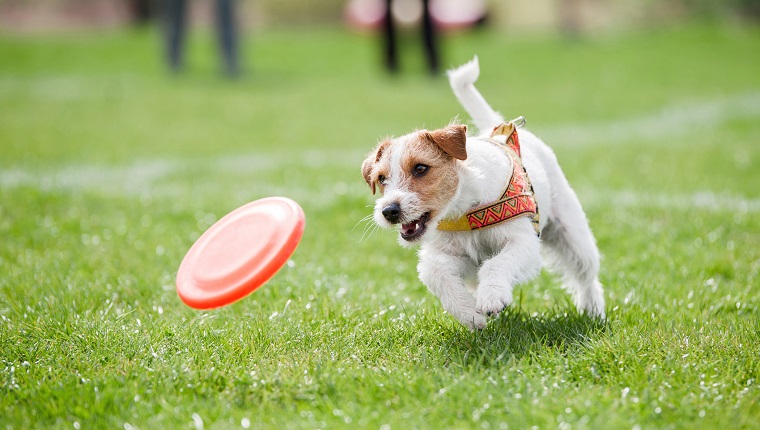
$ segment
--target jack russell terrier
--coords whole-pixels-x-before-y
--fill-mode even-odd
[[[582,207],[564,175],[552,150],[533,134],[521,128],[523,118],[508,122],[492,109],[474,86],[479,74],[477,56],[474,60],[448,73],[450,84],[459,101],[475,122],[479,132],[477,136],[466,136],[466,125],[452,124],[436,131],[421,130],[380,142],[363,163],[362,173],[373,194],[379,189],[382,196],[375,201],[373,218],[378,225],[385,228],[399,227],[399,241],[402,247],[420,243],[418,271],[420,280],[439,298],[445,310],[470,329],[483,329],[486,325],[486,317],[496,314],[512,303],[514,286],[529,281],[540,273],[543,259],[563,277],[565,288],[570,291],[580,312],[599,318],[605,318],[603,290],[598,278],[599,253]]]

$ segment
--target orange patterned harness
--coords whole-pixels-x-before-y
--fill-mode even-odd
[[[505,150],[512,163],[512,172],[506,189],[499,200],[475,207],[459,218],[441,221],[437,228],[444,231],[470,231],[488,227],[523,216],[530,216],[536,234],[540,236],[539,223],[539,213],[532,185],[521,159],[520,146],[515,121],[525,121],[522,118],[498,125],[492,132],[490,142]],[[507,136],[504,144],[492,138],[497,136]]]

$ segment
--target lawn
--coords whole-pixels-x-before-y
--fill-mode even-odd
[[[220,78],[212,39],[201,33],[192,42],[187,74],[170,77],[163,68],[157,36],[151,29],[79,35],[0,36],[0,428],[514,428],[756,428],[760,419],[760,48],[760,29],[711,25],[692,25],[574,40],[483,31],[446,37],[444,64],[455,66],[478,54],[482,71],[479,88],[506,117],[526,116],[529,127],[552,146],[585,207],[600,248],[608,318],[604,324],[580,316],[550,273],[516,289],[514,307],[473,334],[450,318],[417,279],[415,252],[398,247],[394,234],[361,221],[371,211],[372,197],[358,170],[362,159],[379,138],[467,118],[442,77],[428,78],[411,39],[403,58],[404,74],[391,78],[381,71],[375,39],[334,29],[269,31],[248,35],[245,52],[246,75],[234,82]],[[263,288],[232,306],[208,312],[192,310],[179,301],[173,284],[177,268],[188,247],[212,222],[244,203],[270,195],[287,195],[302,204],[307,220],[305,236],[289,264]]]

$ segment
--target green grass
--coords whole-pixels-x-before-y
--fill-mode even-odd
[[[440,127],[462,112],[444,80],[425,77],[412,45],[404,53],[405,74],[391,79],[379,70],[375,40],[330,29],[256,33],[246,43],[247,74],[235,83],[219,78],[211,39],[201,36],[193,40],[188,74],[171,78],[162,67],[154,32],[123,32],[76,36],[0,37],[0,428],[189,428],[237,428],[246,420],[252,428],[753,428],[760,420],[760,61],[759,29],[690,26],[570,42],[552,38],[522,38],[483,31],[447,38],[445,64],[457,65],[479,54],[482,72],[479,88],[507,118],[525,114],[532,129],[554,148],[586,209],[602,253],[608,320],[604,325],[579,316],[550,274],[515,289],[516,305],[481,332],[470,333],[449,317],[416,277],[414,252],[398,247],[392,232],[382,231],[363,237],[372,198],[358,171],[362,158],[379,138],[419,127]],[[190,310],[175,296],[174,277],[181,258],[196,238],[219,217],[246,202],[269,195],[287,195],[299,201],[307,214],[307,230],[290,264],[255,294],[229,307],[209,312]]]

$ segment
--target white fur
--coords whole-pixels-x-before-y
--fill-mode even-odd
[[[603,319],[605,315],[602,287],[598,280],[599,254],[585,215],[577,198],[567,181],[552,150],[533,134],[523,129],[518,130],[523,161],[533,185],[540,214],[541,240],[537,237],[529,218],[523,217],[480,230],[460,232],[439,231],[435,228],[441,220],[459,217],[475,206],[497,200],[503,192],[511,169],[510,160],[503,150],[484,140],[494,128],[505,120],[492,109],[473,85],[479,74],[479,63],[476,59],[448,73],[452,89],[479,129],[478,135],[466,138],[467,159],[460,162],[458,190],[439,215],[428,222],[428,229],[420,241],[418,272],[421,280],[441,301],[443,308],[463,324],[472,329],[486,327],[486,317],[499,312],[513,301],[513,287],[537,276],[542,268],[542,256],[563,278],[565,286],[572,294],[578,310]],[[402,184],[388,184],[385,195],[376,202],[374,218],[380,226],[391,227],[380,212],[390,201],[401,201],[410,221],[422,215],[416,209],[415,195]],[[467,285],[470,280],[477,286],[474,294],[469,293]],[[391,154],[391,171],[400,162]]]

